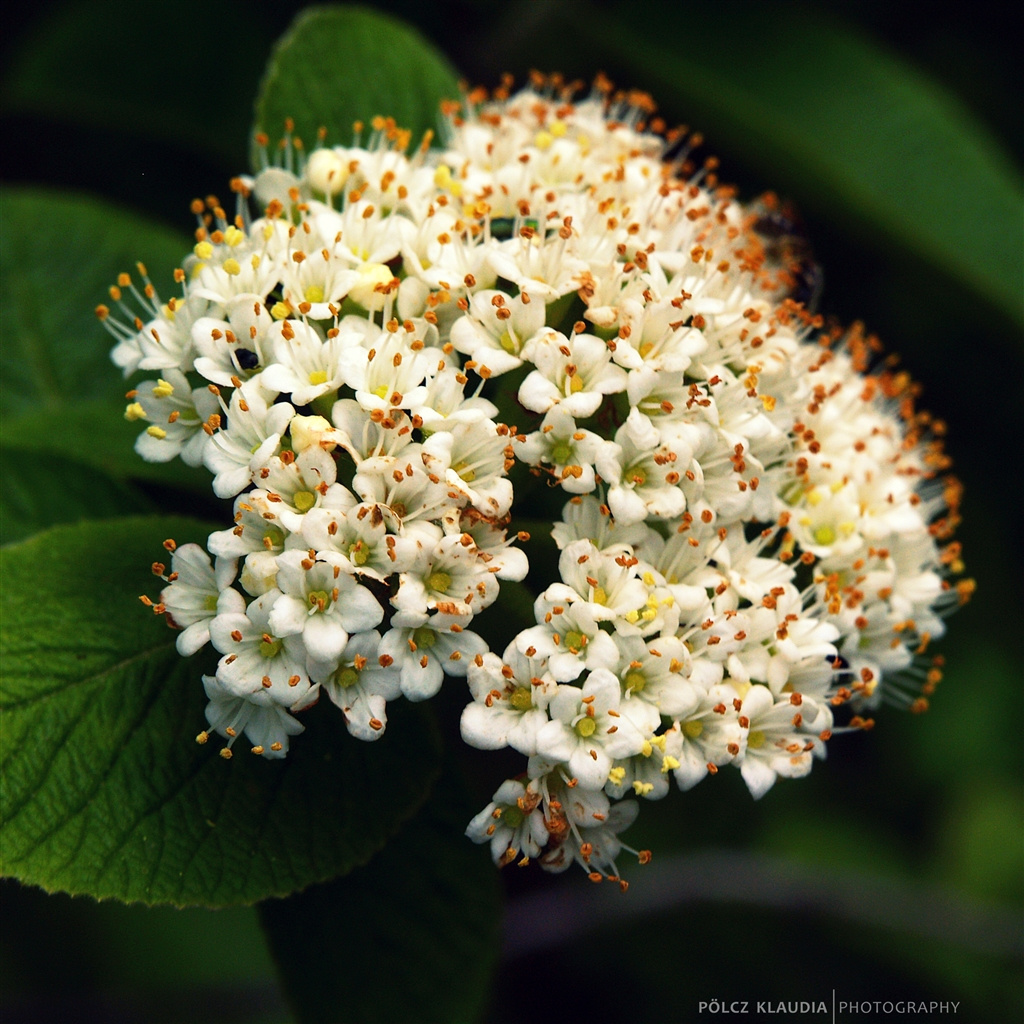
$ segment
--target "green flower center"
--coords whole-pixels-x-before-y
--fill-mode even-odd
[[[834,543],[836,539],[836,534],[834,529],[828,525],[823,525],[816,528],[813,533],[814,539],[817,544],[826,546]]]
[[[335,678],[338,685],[343,688],[347,688],[357,684],[359,680],[359,672],[353,666],[347,666],[338,671]]]
[[[204,601],[204,610],[214,612],[217,610],[218,599],[218,595],[214,594],[208,594]]]
[[[324,301],[324,291],[322,287],[318,285],[310,285],[305,289],[304,294],[305,300],[311,303],[320,303]]]
[[[579,631],[575,630],[569,630],[564,637],[564,642],[566,646],[570,651],[578,653],[586,644],[587,640],[586,636]]]
[[[516,805],[509,805],[502,808],[501,820],[503,824],[514,830],[519,828],[525,820],[525,813]]]
[[[575,726],[575,730],[580,737],[584,738],[588,738],[593,735],[597,728],[595,720],[585,715]]]
[[[432,573],[426,580],[427,588],[435,593],[446,594],[452,582],[450,574],[439,570]]]
[[[748,734],[747,743],[748,748],[754,749],[758,749],[764,745],[766,737],[764,732],[760,730],[752,730]]]
[[[519,711],[525,711],[533,707],[531,688],[526,686],[517,686],[509,697],[509,704],[515,709]]]
[[[331,605],[331,596],[327,591],[321,590],[319,591],[310,591],[308,597],[308,602],[311,608],[315,608],[322,612]]]
[[[323,384],[327,382],[328,378],[326,371],[322,370],[317,370],[311,372],[308,376],[309,384],[314,386]]]
[[[283,531],[277,528],[272,527],[264,532],[263,537],[263,541],[264,547],[268,549],[279,548],[283,546],[285,537]]]
[[[573,458],[574,452],[573,446],[568,441],[561,441],[553,446],[550,452],[550,458],[553,463],[557,465],[566,465]]]
[[[623,475],[625,481],[634,483],[637,486],[643,486],[647,480],[647,472],[641,465],[637,464],[624,470]]]
[[[296,509],[301,513],[305,513],[315,506],[316,502],[316,493],[309,491],[297,491],[293,497],[293,503]]]
[[[702,734],[704,730],[703,722],[699,720],[691,720],[683,724],[683,731],[689,738],[694,739],[699,738]]]
[[[509,354],[517,355],[519,350],[518,342],[513,337],[509,331],[505,330],[500,337],[499,342],[500,347]]]
[[[269,659],[276,657],[280,652],[283,646],[283,639],[273,638],[269,640],[265,639],[261,641],[259,649],[262,657]]]
[[[365,565],[369,557],[369,553],[366,545],[361,540],[354,543],[350,546],[348,555],[349,559],[353,565],[360,566]]]
[[[644,690],[647,681],[643,673],[638,671],[630,671],[626,676],[624,681],[627,689],[634,693],[638,693]]]
[[[426,627],[420,627],[414,630],[412,637],[413,642],[418,649],[430,649],[436,644],[437,640],[436,632]]]

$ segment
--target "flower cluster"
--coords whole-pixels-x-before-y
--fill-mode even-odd
[[[196,245],[177,273],[181,296],[162,303],[142,269],[141,288],[126,274],[111,293],[128,319],[97,311],[117,340],[112,359],[127,374],[150,374],[130,392],[126,418],[146,423],[136,448],[145,459],[207,466],[216,496],[234,499],[234,525],[173,551],[159,603],[187,656],[210,642],[221,656],[215,674],[204,678],[209,728],[233,743],[244,732],[256,754],[281,758],[302,726],[296,715],[326,693],[355,737],[374,741],[385,732],[389,700],[430,698],[448,675],[465,678],[471,695],[460,722],[465,742],[483,749],[513,748],[527,759],[522,775],[504,782],[467,831],[502,864],[536,858],[551,871],[579,862],[593,877],[618,879],[619,834],[637,814],[635,796],[653,800],[733,764],[757,798],[780,777],[805,776],[835,730],[864,727],[883,698],[921,708],[940,671],[924,654],[948,611],[970,593],[952,540],[959,496],[940,449],[941,427],[914,409],[915,388],[860,330],[829,330],[804,307],[812,269],[773,197],[746,207],[690,156],[697,140],[649,123],[650,99],[598,83],[585,99],[541,78],[521,93],[473,94],[444,108],[443,147],[409,150],[409,134],[378,118],[365,145],[303,148],[289,135],[278,163],[232,182],[238,209],[232,220],[214,197],[196,204]],[[526,581],[535,599],[526,624],[491,651],[472,621],[500,598],[501,581]],[[557,570],[519,548],[541,521],[558,547]]]

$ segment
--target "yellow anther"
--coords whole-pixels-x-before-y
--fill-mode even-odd
[[[633,782],[633,791],[639,796],[644,796],[650,793],[654,787],[652,783],[637,780]]]
[[[152,389],[152,393],[155,398],[164,398],[173,395],[174,391],[174,387],[168,381],[158,378],[157,385]]]
[[[536,134],[534,141],[538,149],[545,150],[550,147],[554,139],[551,133],[542,130]]]
[[[164,439],[167,435],[166,431],[158,426],[154,425],[147,428],[146,433],[151,436],[157,439]]]
[[[211,258],[213,254],[213,247],[208,241],[203,241],[196,244],[193,250],[196,256],[202,260],[207,260]]]
[[[665,755],[662,760],[662,764],[661,769],[662,773],[667,773],[668,771],[677,769],[681,766],[679,760],[673,756],[669,755]]]
[[[228,227],[224,233],[225,242],[231,247],[235,247],[245,240],[245,233],[233,225]]]
[[[146,418],[146,414],[141,404],[137,402],[128,404],[125,410],[124,418],[129,421],[135,421]]]
[[[548,129],[551,135],[557,138],[564,137],[567,131],[567,124],[560,120],[554,120],[549,124]]]
[[[270,312],[273,319],[278,320],[286,319],[290,314],[291,310],[284,302],[278,301],[271,307]]]
[[[224,272],[231,276],[237,276],[241,271],[240,263],[233,258],[228,258],[222,265]]]

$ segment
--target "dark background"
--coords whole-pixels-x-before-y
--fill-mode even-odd
[[[703,132],[746,199],[771,186],[796,203],[826,277],[821,309],[845,322],[861,319],[901,356],[925,388],[924,404],[951,425],[948,445],[966,489],[961,537],[979,595],[954,619],[943,647],[949,668],[929,714],[918,718],[887,708],[874,732],[833,741],[828,762],[799,784],[780,784],[760,803],[751,802],[736,772],[644,809],[628,839],[654,848],[663,862],[661,909],[613,904],[604,923],[583,926],[554,947],[524,954],[536,916],[579,918],[592,891],[583,878],[512,877],[511,948],[500,970],[488,1019],[697,1020],[697,1001],[854,998],[960,1001],[959,1020],[1014,1021],[1022,1011],[1019,910],[1023,900],[1020,712],[1021,548],[1019,407],[1023,398],[1020,329],[923,260],[835,213],[740,145],[716,144],[715,123],[695,122],[687,110],[661,109],[669,123],[684,121]],[[17,6],[4,12],[1,173],[5,182],[87,191],[181,229],[185,247],[191,197],[215,191],[246,166],[252,103],[271,46],[305,3],[222,0],[115,4],[104,1]],[[5,1021],[283,1021],[288,1018],[253,911],[141,910],[24,890],[9,882],[2,885],[0,956]],[[847,0],[808,6],[872,40],[957,96],[1019,168],[1024,163],[1022,34],[1001,3],[959,5]],[[405,18],[435,43],[469,81],[493,85],[504,70],[521,80],[531,66],[588,76],[603,69],[621,86],[650,87],[603,54],[599,65],[569,34],[549,32],[551,12],[575,5],[531,0],[501,4],[443,0],[428,7],[402,2],[370,5]],[[722,60],[729,61],[729,26],[756,8],[799,9],[799,3],[743,3],[692,4],[693,17],[721,19]],[[661,3],[637,3],[636,18],[655,32]],[[598,19],[604,4],[595,0],[580,11]],[[778,58],[813,63],[815,54],[796,52]]]

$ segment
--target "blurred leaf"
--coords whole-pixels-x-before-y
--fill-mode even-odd
[[[311,147],[321,126],[328,128],[328,142],[348,144],[352,125],[358,120],[366,125],[377,115],[393,117],[399,127],[410,130],[414,146],[422,134],[438,125],[440,100],[459,97],[457,74],[441,53],[415,31],[398,20],[358,6],[315,7],[302,13],[271,55],[256,104],[256,129],[267,132],[274,141],[288,117],[294,120],[296,134]]]
[[[67,460],[59,460],[48,455],[38,457],[23,451],[13,451],[0,444],[0,475],[5,483],[0,493],[0,545],[23,539],[48,526],[85,519],[98,519],[155,511],[152,503],[136,490],[98,472],[95,468]]]
[[[45,888],[131,901],[216,906],[248,903],[333,878],[368,860],[423,800],[437,771],[437,739],[428,719],[414,709],[398,707],[382,744],[359,743],[346,735],[341,717],[307,712],[302,721],[309,727],[284,762],[243,755],[225,763],[212,744],[198,746],[193,740],[204,724],[200,665],[179,657],[167,626],[139,606],[138,592],[154,585],[146,570],[169,535],[183,541],[205,538],[209,528],[194,520],[142,518],[59,527],[0,551],[3,677],[0,681],[3,873]]]
[[[72,459],[82,464],[95,467],[112,478],[145,480],[211,495],[211,474],[203,467],[189,467],[178,459],[163,463],[148,463],[134,452],[134,443],[141,425],[126,422],[121,413],[126,403],[123,396],[128,386],[120,377],[120,371],[111,365],[109,373],[114,383],[114,395],[99,399],[71,401],[58,412],[44,408],[9,417],[0,416],[0,436],[8,449],[38,458]]]
[[[323,1021],[357,1021],[363,1024],[401,1022],[468,1022],[478,1018],[486,999],[490,975],[497,959],[501,902],[498,873],[485,850],[472,844],[463,834],[468,821],[480,808],[470,806],[452,771],[447,771],[427,803],[390,844],[368,864],[345,878],[280,901],[266,902],[259,910],[289,998],[301,1024],[318,1024]]]
[[[138,429],[122,419],[128,385],[110,359],[111,338],[94,317],[95,306],[106,300],[119,272],[134,268],[136,260],[143,258],[159,293],[167,294],[173,271],[187,252],[187,238],[129,213],[89,198],[25,189],[5,189],[0,195],[0,214],[4,228],[4,244],[0,252],[0,330],[4,339],[0,362],[3,385],[0,430],[8,448],[71,457],[120,477],[133,476],[185,482],[207,476],[180,463],[147,464],[132,451]]]
[[[745,4],[726,8],[698,3],[649,3],[641,20],[632,4],[617,1],[586,17],[578,4],[553,8],[588,45],[595,65],[610,59],[632,69],[662,105],[684,110],[690,123],[714,125],[714,142],[756,155],[759,167],[819,214],[910,250],[1019,323],[1024,323],[1020,284],[1024,265],[1019,228],[1023,197],[1020,175],[993,139],[954,96],[850,26],[831,20],[803,4]],[[551,22],[548,35],[558,38],[561,22]]]
[[[1022,892],[1022,876],[1021,837],[1024,833],[1024,822],[1019,785],[991,777],[987,779],[976,779],[947,794],[945,804],[947,813],[942,836],[943,856],[941,864],[949,882],[974,895],[989,899],[1020,899]]]
[[[267,26],[268,11],[257,17],[243,17],[235,0],[175,0],[175,4],[147,3],[126,5],[115,0],[92,0],[88,3],[66,3],[42,18],[10,63],[2,81],[4,114],[25,114],[102,129],[115,125],[119,131],[163,143],[169,142],[205,158],[216,155],[230,167],[240,167],[248,141],[246,135],[251,99],[258,85],[260,69],[275,31]],[[210,46],[198,43],[200,27],[231,24],[228,47],[211,54]]]

